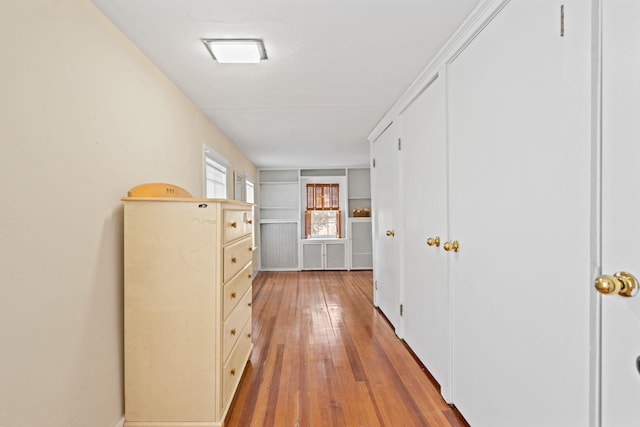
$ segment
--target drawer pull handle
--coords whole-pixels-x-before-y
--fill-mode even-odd
[[[252,224],[252,220],[250,219],[248,220],[247,221],[248,224]]]
[[[249,280],[250,279],[252,278],[252,274],[250,272],[248,275]]]
[[[254,250],[252,249],[254,248],[250,247],[247,249],[251,252]]]
[[[237,263],[237,259],[234,257],[232,258],[231,259],[232,264],[233,263]]]
[[[230,296],[231,296],[232,299],[235,299],[237,294],[235,293],[237,292],[232,292]]]
[[[234,336],[236,335],[236,330],[235,328],[231,330],[231,335]]]
[[[235,369],[231,369],[230,374],[232,375],[230,376],[235,376],[236,372],[236,371]]]
[[[247,336],[247,338],[251,338],[251,333],[248,333]]]
[[[250,303],[249,301],[248,306],[251,307],[252,305],[251,301]]]
[[[230,223],[230,226],[233,228],[237,228],[237,222],[234,222]]]

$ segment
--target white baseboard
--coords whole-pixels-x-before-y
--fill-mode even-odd
[[[113,427],[123,427],[124,425],[124,421],[125,423],[124,415],[120,420],[119,419]]]

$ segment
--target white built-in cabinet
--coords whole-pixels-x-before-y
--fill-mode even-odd
[[[354,209],[364,209],[371,210],[371,177],[370,168],[349,168],[347,171],[348,193],[348,204],[347,235],[349,242],[349,270],[373,269],[373,253],[372,226],[371,217],[354,217]]]
[[[370,172],[368,166],[336,169],[259,169],[259,223],[260,269],[266,271],[289,270],[328,270],[371,269],[373,264],[371,217],[354,217],[353,210],[357,208],[371,209],[371,195]],[[332,180],[340,183],[342,219],[342,237],[335,239],[304,239],[304,197],[306,184],[314,182],[326,182]]]
[[[370,217],[348,217],[348,228],[347,233],[349,241],[349,270],[371,270],[373,266],[372,222]]]
[[[175,427],[222,426],[251,352],[252,275],[252,205],[213,199],[128,197],[124,199],[124,369],[125,427],[171,426]]]
[[[598,334],[593,320],[595,303],[592,290],[593,230],[594,137],[592,123],[592,27],[594,10],[589,2],[541,0],[485,1],[370,135],[373,159],[374,238],[376,251],[374,266],[374,301],[393,323],[399,337],[404,339],[441,385],[444,398],[457,407],[473,427],[595,426],[598,405],[597,356]]]
[[[258,183],[260,189],[258,205],[259,219],[260,270],[295,270],[299,269],[298,244],[300,237],[300,208],[299,185],[299,169],[288,169],[266,170],[259,170]]]
[[[302,254],[302,270],[343,270],[347,269],[347,245],[344,239],[332,239],[328,240],[320,239],[306,239],[301,241],[300,245]]]

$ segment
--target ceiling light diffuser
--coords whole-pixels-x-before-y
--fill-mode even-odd
[[[213,59],[220,63],[258,63],[262,60],[266,60],[267,56],[263,41],[260,39],[202,39]]]

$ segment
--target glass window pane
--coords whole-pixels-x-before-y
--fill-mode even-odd
[[[337,211],[313,211],[311,214],[311,237],[338,237],[337,216]]]

